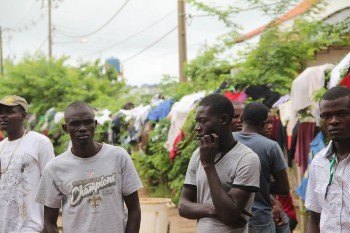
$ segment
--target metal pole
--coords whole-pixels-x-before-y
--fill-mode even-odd
[[[48,0],[48,54],[50,59],[52,56],[52,27],[51,16],[52,0]]]
[[[183,0],[178,0],[178,31],[179,51],[179,82],[186,82],[186,79],[184,71],[184,65],[186,64],[187,60],[186,32],[186,22],[185,5],[185,1]]]
[[[4,71],[3,58],[3,48],[2,43],[3,45],[2,36],[2,29],[0,26],[0,69],[1,75],[4,75]]]

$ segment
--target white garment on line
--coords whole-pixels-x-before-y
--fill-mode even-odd
[[[291,93],[292,107],[292,111],[296,112],[307,107],[311,106],[311,113],[314,118],[319,122],[319,108],[318,104],[313,99],[314,92],[324,87],[325,83],[325,72],[332,69],[335,66],[331,64],[323,64],[325,65],[310,67],[304,70],[292,83]]]
[[[180,101],[175,103],[174,104],[168,116],[169,117],[171,121],[171,125],[168,132],[168,136],[167,141],[165,144],[165,147],[169,152],[172,148],[175,140],[181,131],[181,127],[182,127],[188,115],[188,114],[192,108],[194,103],[205,96],[205,92],[203,91],[201,92],[200,92],[189,95],[182,97]]]
[[[345,68],[346,71],[349,68],[350,64],[350,51],[333,69],[331,72],[330,81],[328,87],[329,89],[338,85],[342,77],[341,78],[341,74]]]
[[[132,119],[135,119],[134,124],[134,128],[137,132],[141,130],[142,125],[146,122],[148,114],[151,110],[151,105],[147,105],[145,106],[141,105],[132,109],[128,110],[122,109],[118,112],[126,116],[126,119],[124,120],[128,121]]]

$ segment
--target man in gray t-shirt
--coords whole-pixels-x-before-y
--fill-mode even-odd
[[[213,94],[204,98],[200,103],[196,113],[196,124],[197,138],[199,142],[199,147],[193,154],[189,163],[179,205],[179,213],[182,217],[198,220],[197,228],[197,232],[202,233],[235,233],[248,232],[247,222],[249,218],[255,192],[259,191],[260,162],[257,155],[251,150],[242,144],[234,140],[231,131],[231,123],[234,110],[231,102],[224,96],[217,94]]]
[[[128,153],[122,148],[106,144],[96,143],[93,139],[96,123],[93,109],[84,102],[75,102],[68,106],[65,112],[65,124],[62,128],[69,134],[72,141],[72,149],[58,156],[49,163],[45,169],[37,192],[36,201],[44,205],[45,229],[47,233],[57,232],[57,220],[58,212],[62,203],[62,216],[64,233],[111,232],[139,232],[141,214],[137,191],[142,185]],[[128,210],[127,222],[124,213],[124,201]]]
[[[246,105],[242,115],[243,125],[242,131],[233,133],[235,139],[253,150],[259,157],[261,163],[260,186],[260,191],[256,193],[253,205],[253,216],[249,221],[249,231],[254,233],[263,232],[268,229],[266,232],[275,232],[275,228],[272,216],[272,207],[270,198],[270,194],[289,194],[289,184],[286,169],[287,168],[282,151],[278,143],[267,138],[259,134],[263,129],[268,116],[268,108],[261,103],[253,102],[247,105]],[[271,176],[276,181],[272,184]]]

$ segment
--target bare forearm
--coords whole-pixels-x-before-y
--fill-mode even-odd
[[[318,214],[311,214],[308,220],[307,225],[307,233],[320,233],[320,226],[319,228],[320,221],[319,216],[315,216]]]
[[[125,233],[138,233],[140,228],[141,214],[141,210],[139,209],[137,210],[129,211],[128,214],[128,221],[127,221]]]
[[[232,199],[224,190],[221,185],[221,183],[215,168],[215,166],[208,166],[204,168],[207,175],[208,182],[211,194],[212,200],[216,210],[219,217],[225,224],[230,225],[232,224],[232,220],[234,219],[238,219],[241,213],[241,211]]]
[[[182,217],[189,219],[200,219],[206,217],[215,217],[216,215],[215,211],[214,206],[205,204],[194,203],[192,202],[183,200],[183,201],[180,202],[179,207],[179,215]]]
[[[58,226],[57,228],[57,223],[45,223],[44,226],[44,231],[42,232],[49,233],[59,233]]]

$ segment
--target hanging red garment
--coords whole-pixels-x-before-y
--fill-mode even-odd
[[[1,131],[0,132],[0,140],[1,142],[4,138],[4,137]]]
[[[339,85],[342,86],[344,86],[350,88],[350,73],[348,73],[341,81]]]
[[[293,198],[292,200],[291,194],[290,194],[282,196],[283,195],[277,195],[276,198],[281,204],[283,208],[284,212],[285,211],[289,218],[293,219],[293,220],[297,221],[297,217],[295,208],[293,202]]]
[[[228,91],[223,94],[231,101],[233,101],[242,102],[242,103],[246,101],[247,97],[246,93],[244,91],[240,92],[234,92]]]
[[[312,122],[302,122],[304,123],[300,123],[297,136],[296,148],[294,156],[294,161],[300,166],[302,175],[303,176],[308,166],[309,155],[310,149],[310,144],[313,140],[315,137],[317,133],[316,123]]]
[[[178,144],[182,141],[183,135],[183,134],[184,133],[180,132],[177,137],[176,137],[169,155],[170,159],[172,160],[176,157],[178,150]]]

